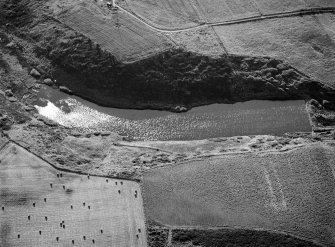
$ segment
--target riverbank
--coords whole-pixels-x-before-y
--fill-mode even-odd
[[[167,140],[198,140],[219,137],[223,136],[228,137],[239,135],[274,135],[281,136],[288,132],[306,132],[311,131],[311,128],[304,101],[249,101],[241,103],[231,104],[216,104],[194,108],[187,112],[183,113],[173,113],[164,111],[146,110],[120,109],[106,107],[102,107],[78,97],[64,93],[47,86],[42,86],[37,96],[38,100],[34,104],[40,114],[64,126],[81,129],[84,131],[108,131],[115,132],[126,135],[133,140],[154,140],[158,141]]]

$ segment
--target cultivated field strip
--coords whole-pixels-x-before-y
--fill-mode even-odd
[[[84,7],[76,7],[71,10],[61,14],[57,17],[72,28],[82,33],[97,43],[101,45],[101,47],[111,52],[120,60],[133,60],[139,57],[146,56],[157,53],[169,47],[169,41],[166,37],[151,30],[147,27],[130,16],[119,12],[112,14],[112,11],[108,18],[101,15],[96,15],[88,9]]]
[[[214,159],[199,161],[194,161],[168,168],[158,168],[150,171],[144,177],[143,187],[145,191],[144,198],[146,210],[150,219],[172,226],[191,226],[214,227],[222,226],[252,229],[265,229],[288,232],[294,235],[316,240],[331,246],[335,243],[334,231],[335,227],[335,197],[334,192],[335,148],[314,145],[284,153],[245,155],[232,155]]]
[[[58,171],[18,146],[10,144],[0,154],[1,161],[0,168],[0,227],[1,231],[0,242],[6,246],[114,246],[119,247],[130,246],[147,247],[144,220],[144,216],[140,188],[136,182],[79,175]]]

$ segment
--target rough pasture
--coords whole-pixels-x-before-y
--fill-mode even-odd
[[[164,36],[152,30],[134,18],[122,12],[115,12],[109,11],[109,13],[105,15],[105,13],[97,13],[96,9],[92,10],[87,7],[77,6],[58,15],[58,18],[72,28],[88,37],[103,48],[109,51],[120,60],[125,61],[130,61],[158,53],[167,49],[170,45],[170,41]]]
[[[227,155],[220,158],[186,163],[172,168],[158,168],[147,173],[144,177],[144,200],[149,219],[165,224],[177,226],[221,226],[249,228],[249,229],[258,228],[283,231],[329,244],[335,244],[334,231],[335,227],[334,170],[335,161],[334,148],[316,144],[290,152],[247,155]]]
[[[12,246],[118,246],[147,246],[141,195],[139,184],[134,182],[79,175],[63,172],[54,169],[41,160],[19,147],[9,144],[0,153],[0,207],[0,245],[5,247]]]

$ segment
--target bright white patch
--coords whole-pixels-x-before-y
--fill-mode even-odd
[[[39,114],[44,116],[64,126],[71,127],[77,127],[86,128],[93,127],[108,121],[115,120],[119,120],[119,119],[99,112],[83,105],[75,99],[68,98],[70,99],[62,100],[62,103],[66,103],[70,109],[69,114],[62,110],[50,101],[47,101],[47,105],[43,107],[35,105],[35,108],[38,110]]]

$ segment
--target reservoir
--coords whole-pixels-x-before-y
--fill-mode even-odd
[[[288,132],[310,132],[311,128],[308,116],[305,107],[305,102],[302,100],[286,101],[273,101],[257,100],[240,103],[230,104],[215,104],[206,106],[196,107],[185,113],[175,113],[163,111],[147,110],[119,109],[99,106],[76,96],[69,95],[47,86],[43,86],[38,93],[38,99],[35,106],[40,114],[65,126],[86,129],[93,131],[113,131],[133,138],[136,140],[193,140],[219,137],[223,137],[247,135],[263,135],[267,134],[276,135],[282,135]]]

